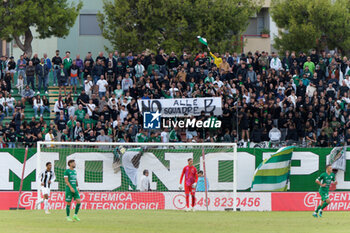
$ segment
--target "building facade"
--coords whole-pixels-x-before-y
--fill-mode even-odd
[[[253,53],[258,50],[260,51],[266,51],[270,53],[275,50],[273,47],[274,39],[278,34],[278,29],[276,25],[271,16],[270,11],[271,0],[265,0],[262,8],[259,13],[258,13],[249,19],[249,24],[241,39],[242,40],[243,48],[242,52],[246,53],[251,52]],[[261,32],[267,31],[270,32],[266,35]]]
[[[106,48],[112,48],[108,40],[104,39],[101,33],[97,20],[97,13],[103,11],[103,0],[82,0],[83,6],[78,17],[74,25],[71,29],[69,35],[64,38],[53,37],[45,39],[38,39],[34,28],[32,28],[34,39],[32,43],[33,54],[37,53],[41,58],[45,52],[50,58],[54,56],[57,49],[60,50],[62,56],[67,51],[71,51],[71,56],[74,57],[79,53],[83,59],[89,51],[92,53],[93,57],[96,57],[100,51],[107,53],[106,52]],[[19,49],[13,41],[11,44],[10,54],[12,55],[17,59],[23,52],[20,48]],[[69,0],[72,2],[77,2],[74,0]]]

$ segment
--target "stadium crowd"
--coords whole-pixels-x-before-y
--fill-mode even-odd
[[[146,50],[139,54],[119,52],[109,53],[106,57],[101,51],[95,59],[90,52],[82,60],[78,54],[73,57],[68,50],[63,57],[58,50],[51,60],[45,53],[41,59],[36,53],[31,59],[24,53],[17,61],[12,57],[1,57],[0,116],[1,122],[6,116],[12,117],[12,121],[0,126],[0,146],[15,147],[16,142],[33,147],[37,140],[54,141],[146,142],[211,141],[220,142],[249,141],[257,143],[264,141],[280,141],[304,143],[308,146],[337,146],[342,143],[350,143],[350,61],[345,57],[341,58],[337,53],[317,53],[315,49],[308,54],[287,51],[282,57],[275,53],[269,54],[264,51],[246,54],[212,53],[208,47],[208,51],[192,54],[186,51],[177,55],[172,51],[168,56],[161,48],[156,54]],[[222,97],[223,105],[223,115],[218,117],[222,122],[222,128],[215,131],[190,128],[185,131],[175,128],[171,130],[147,131],[142,128],[143,119],[138,108],[137,99],[185,98],[210,97]],[[59,86],[59,95],[57,102],[48,102],[48,85]],[[30,122],[24,121],[24,110],[26,103],[32,105],[35,116]],[[55,112],[55,119],[47,123],[43,117],[44,112]],[[12,96],[16,86],[21,96],[21,101],[16,101]],[[196,118],[205,119],[209,117],[202,114]]]

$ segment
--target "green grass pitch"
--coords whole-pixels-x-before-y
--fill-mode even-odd
[[[81,222],[66,222],[64,209],[58,211],[52,211],[51,215],[47,215],[42,211],[0,211],[0,232],[3,233],[61,233],[125,233],[190,233],[194,232],[205,233],[247,232],[260,233],[286,233],[290,232],[297,233],[311,233],[334,232],[339,233],[346,232],[350,232],[350,212],[324,212],[324,217],[315,219],[311,216],[312,212],[205,212],[200,212],[166,211],[162,210],[154,211],[150,210],[140,211],[126,211],[82,210],[79,214]]]

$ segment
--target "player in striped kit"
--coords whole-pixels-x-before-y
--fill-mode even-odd
[[[54,171],[52,170],[52,166],[51,162],[47,162],[46,165],[46,170],[40,173],[39,178],[41,182],[41,193],[42,193],[44,198],[39,201],[37,201],[36,205],[36,210],[43,201],[44,203],[44,209],[46,214],[50,214],[49,210],[47,209],[49,208],[48,201],[50,194],[50,188],[52,181],[53,183],[56,177]]]

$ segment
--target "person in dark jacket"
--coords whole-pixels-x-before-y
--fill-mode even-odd
[[[32,86],[32,90],[35,91],[35,83],[34,85],[35,79],[35,66],[34,68],[33,63],[31,60],[28,65],[27,67],[26,65],[26,69],[25,73],[26,71],[27,83],[25,83],[29,86],[30,85]]]
[[[53,70],[53,85],[56,86],[57,84],[57,73],[60,67],[61,62],[62,64],[62,59],[59,55],[59,50],[56,50],[56,55],[52,58]]]
[[[43,84],[45,93],[46,94],[48,94],[47,90],[48,84],[48,75],[50,70],[47,64],[45,64],[45,62],[44,58],[41,58],[41,60],[39,64],[37,64],[36,68],[36,72],[38,76],[39,82],[38,86],[38,90],[37,94],[40,94],[41,88]]]
[[[242,75],[242,79],[244,83],[245,82],[247,77],[247,73],[246,64],[244,63],[243,62],[239,68],[238,68],[236,76],[237,77],[240,75]]]
[[[92,73],[94,84],[96,84],[96,82],[100,79],[101,75],[104,75],[104,68],[101,63],[101,60],[98,60],[92,70]]]
[[[250,140],[255,143],[260,143],[262,140],[262,132],[261,128],[257,128],[259,127],[255,125],[251,134]]]

